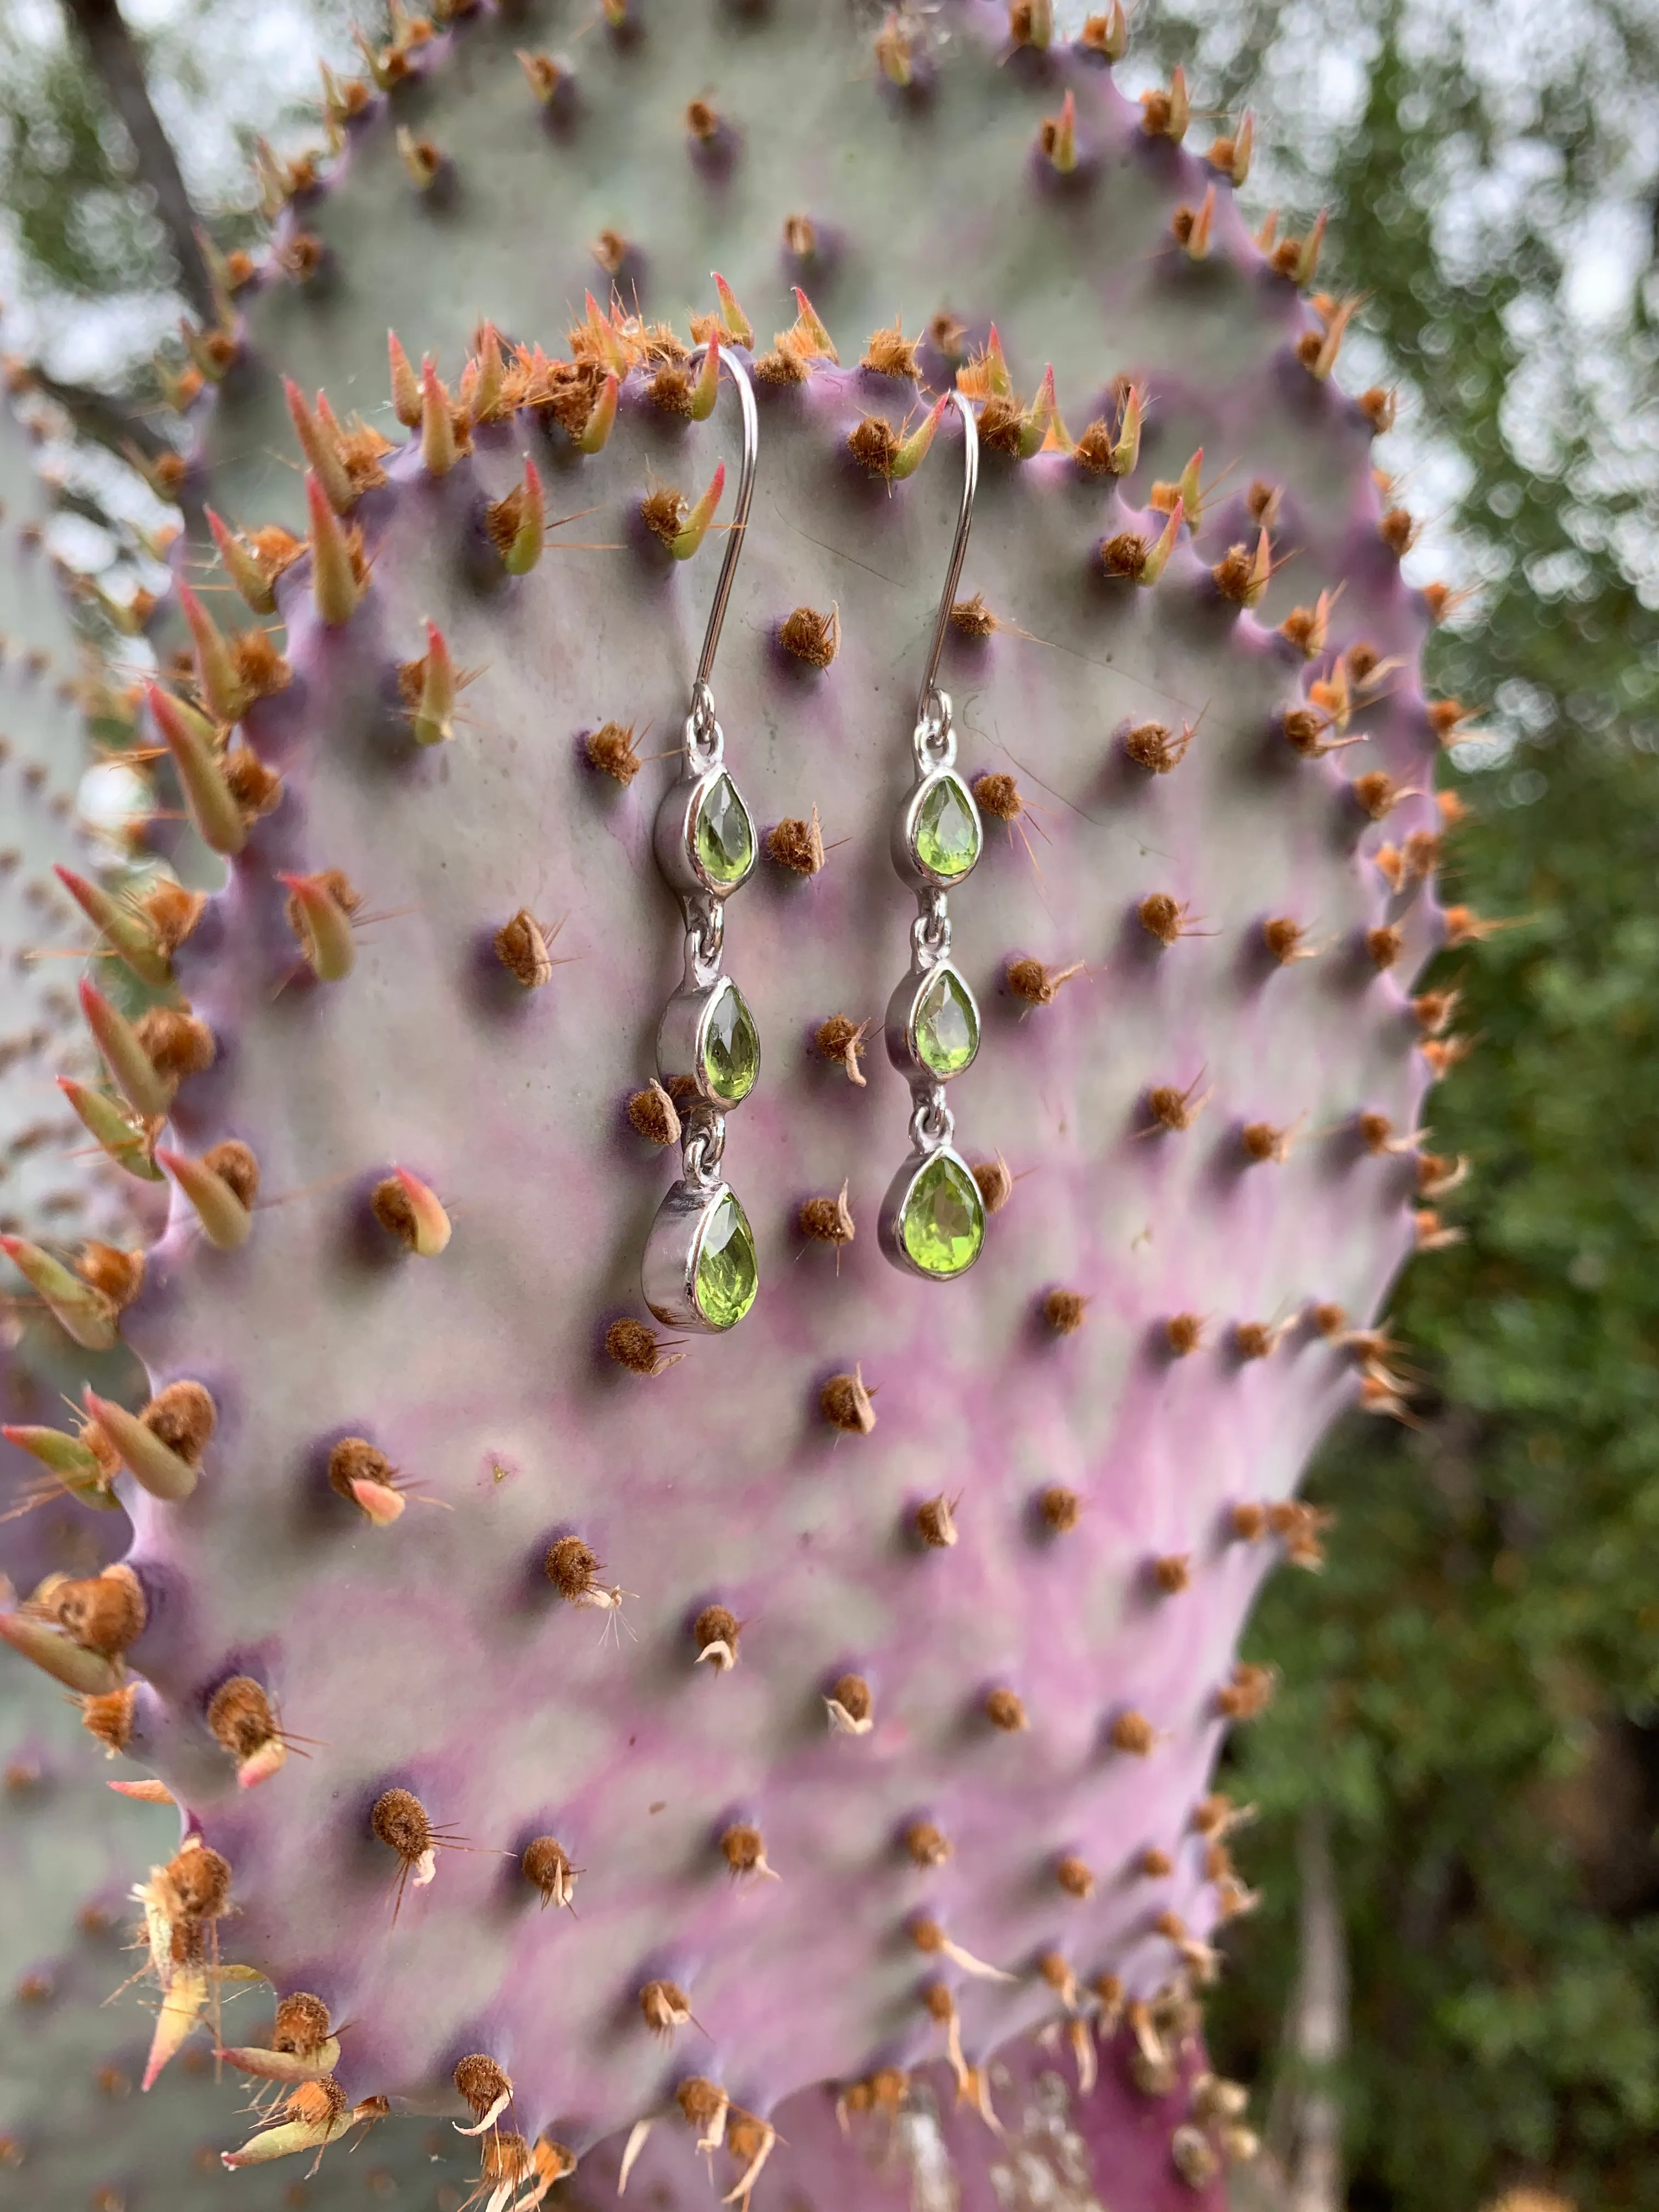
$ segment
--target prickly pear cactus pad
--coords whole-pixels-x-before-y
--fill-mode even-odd
[[[128,1984],[134,1968],[131,1888],[177,1848],[178,1812],[111,1792],[106,1778],[133,1771],[91,1757],[74,1710],[54,1685],[24,1668],[9,1669],[0,1682],[0,1998],[6,2012],[0,2046],[0,2208],[23,2212],[50,2205],[114,2212],[202,2212],[234,2202],[240,2212],[279,2212],[295,2178],[287,2167],[231,2181],[219,2156],[234,2128],[240,2100],[234,2073],[216,2084],[210,2044],[200,2036],[147,2092],[142,2089],[157,2021],[154,1989]],[[434,2212],[446,2176],[457,2203],[466,2191],[469,2147],[411,2120],[383,2126],[362,2157],[325,2168],[303,2194],[311,2212],[337,2212],[388,2199],[411,2212]],[[259,2040],[271,2017],[271,1992],[254,1986],[225,1996],[226,2035]],[[96,1565],[74,1549],[41,1553],[57,1570],[82,1574]]]
[[[49,506],[35,471],[36,448],[22,422],[0,398],[0,1233],[50,1240],[121,1236],[128,1226],[120,1178],[103,1162],[70,1158],[80,1127],[52,1081],[56,1072],[86,1078],[96,1070],[79,1027],[74,954],[96,940],[53,869],[61,861],[89,879],[98,872],[76,827],[76,792],[88,752],[80,648],[64,579],[46,546]],[[0,1257],[0,1290],[23,1288],[9,1260]]]
[[[267,253],[232,264],[222,327],[196,336],[179,397],[197,392],[198,468],[182,489],[234,518],[302,526],[302,487],[290,468],[283,376],[399,436],[383,384],[387,328],[452,372],[481,317],[526,342],[560,328],[586,289],[683,326],[719,268],[766,343],[776,301],[798,283],[843,337],[901,320],[932,374],[949,374],[996,318],[1012,356],[1039,372],[1050,361],[1072,405],[1094,415],[1110,378],[1133,375],[1157,392],[1159,451],[1174,473],[1197,445],[1232,454],[1237,401],[1303,328],[1294,285],[1312,281],[1320,242],[1279,237],[1243,292],[1208,266],[1244,238],[1231,189],[1249,171],[1250,137],[1193,119],[1184,83],[1143,106],[1114,89],[1110,64],[1127,44],[1122,8],[1107,7],[1072,41],[1055,36],[1050,6],[959,0],[913,13],[843,0],[530,1],[394,14],[389,38],[367,43],[362,77],[325,81],[327,128],[313,156],[260,165],[274,231]],[[1341,495],[1301,447],[1292,415],[1254,422],[1257,461],[1302,497],[1305,525],[1342,521]]]
[[[590,2143],[653,2117],[766,2116],[793,2089],[949,2057],[971,2103],[1000,2044],[1048,2023],[1085,2067],[1093,2028],[1212,1971],[1214,1924],[1249,1904],[1207,1778],[1225,1726],[1260,1709],[1272,1679],[1233,1662],[1237,1628],[1267,1565],[1318,1542],[1291,1495],[1310,1444],[1338,1407],[1388,1386],[1370,1321],[1413,1234],[1425,1022],[1401,982],[1437,940],[1431,724],[1412,672],[1423,616],[1382,551],[1365,419],[1329,379],[1326,329],[1305,310],[1229,401],[1231,495],[1098,465],[1124,423],[1063,440],[1048,386],[1024,407],[995,348],[969,367],[985,467],[945,667],[986,850],[951,901],[955,961],[979,1001],[981,1036],[951,1099],[989,1219],[978,1265],[943,1285],[889,1266],[874,1234],[881,1193],[908,1147],[908,1090],[881,1060],[878,1027],[915,913],[890,860],[918,682],[959,495],[960,432],[903,370],[829,367],[830,334],[805,306],[786,343],[761,354],[760,484],[713,682],[760,855],[725,934],[763,1054],[724,1161],[754,1230],[759,1296],[730,1334],[665,1340],[637,1289],[673,1102],[650,1089],[658,1013],[678,979],[682,925],[651,846],[713,587],[727,418],[667,333],[591,318],[563,366],[486,345],[458,401],[426,373],[419,440],[382,455],[308,406],[311,544],[225,537],[232,573],[287,624],[284,649],[195,620],[198,708],[156,695],[156,729],[232,878],[173,953],[179,1004],[137,1035],[88,1001],[106,1060],[177,1187],[170,1227],[124,1318],[156,1395],[143,1420],[90,1401],[135,1523],[123,1593],[55,1625],[140,1678],[125,1747],[173,1789],[200,1843],[151,1884],[161,1976],[180,2008],[210,2000],[207,1939],[349,2023],[328,2081],[300,2081],[258,2151],[315,2149],[397,2095],[471,2109],[489,2202],[532,2201]],[[1262,458],[1296,444],[1327,473],[1322,538]],[[1295,546],[1304,605],[1268,628],[1267,571]],[[1243,318],[1267,278],[1250,256],[1214,271]]]
[[[1178,2027],[1164,2049],[1158,2029],[1145,2019],[1102,2049],[1098,2075],[1081,2088],[1069,2063],[1034,2039],[1007,2048],[986,2069],[984,2110],[957,2099],[944,2065],[871,2084],[867,2096],[804,2090],[782,2106],[757,2195],[796,2212],[1223,2212],[1226,2164],[1255,2153],[1255,2140],[1239,2121],[1243,2091],[1206,2070],[1195,2049],[1183,2049]],[[726,2113],[720,2140],[698,2154],[698,2130],[684,2124],[653,2129],[637,2151],[624,2190],[660,2212],[700,2212],[744,2170],[755,2134],[750,2116]],[[570,2203],[586,2212],[613,2202],[627,2145],[613,2141],[584,2161]],[[1149,2081],[1146,2047],[1158,2043],[1159,2078]]]

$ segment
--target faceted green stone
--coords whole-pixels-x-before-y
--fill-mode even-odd
[[[755,1084],[760,1065],[760,1044],[754,1020],[740,992],[729,979],[724,982],[708,1018],[703,1034],[703,1060],[705,1080],[715,1096],[729,1105],[744,1099]]]
[[[981,850],[981,828],[975,807],[969,793],[956,775],[946,773],[928,790],[916,815],[914,834],[914,850],[922,866],[938,877],[954,880],[964,875],[976,862]]]
[[[726,887],[740,884],[752,867],[755,856],[754,830],[749,813],[729,776],[723,772],[707,790],[698,808],[695,832],[696,851],[702,868],[713,881]]]
[[[958,1275],[972,1264],[982,1246],[986,1223],[982,1199],[973,1176],[961,1161],[948,1152],[937,1155],[917,1176],[904,1200],[900,1218],[900,1234],[907,1254],[914,1265],[932,1277],[943,1279]]]
[[[738,1199],[728,1189],[717,1201],[704,1231],[696,1267],[695,1297],[699,1311],[712,1328],[727,1329],[745,1316],[755,1299],[758,1284],[757,1264],[750,1227]]]
[[[913,1019],[916,1049],[923,1064],[936,1076],[945,1079],[963,1071],[976,1055],[980,1035],[978,1016],[972,997],[953,969],[941,965],[921,992]]]

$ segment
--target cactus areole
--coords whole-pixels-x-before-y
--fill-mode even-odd
[[[1416,677],[1427,608],[1401,581],[1370,460],[1378,411],[1332,377],[1346,310],[1299,296],[1318,247],[1252,243],[1231,204],[1237,159],[1186,153],[1184,85],[1132,107],[1110,86],[1119,15],[1060,46],[1036,6],[1000,14],[950,6],[959,39],[926,46],[902,16],[841,52],[869,106],[870,165],[907,164],[962,85],[1008,126],[975,146],[1023,270],[1017,358],[945,198],[885,203],[939,240],[925,297],[914,234],[892,263],[891,328],[832,331],[799,265],[746,299],[698,274],[690,327],[641,319],[624,289],[564,331],[482,331],[458,376],[392,348],[401,447],[295,386],[289,398],[307,464],[306,538],[216,508],[214,534],[249,622],[185,596],[197,678],[151,704],[187,806],[229,876],[167,956],[173,996],[134,1024],[91,990],[104,1112],[141,1131],[174,1188],[170,1222],[120,1320],[154,1392],[137,1414],[89,1395],[87,1428],[133,1518],[118,1648],[88,1650],[61,1601],[13,1640],[67,1639],[96,1723],[178,1800],[185,1846],[145,1887],[155,1965],[183,2040],[233,1958],[349,2024],[231,2163],[320,2149],[397,2099],[449,2110],[477,2137],[489,2205],[536,2203],[584,2150],[664,2122],[740,2155],[734,2199],[756,2185],[782,2099],[826,2081],[866,2112],[935,2059],[982,2110],[994,2054],[1036,2027],[1091,2081],[1097,2039],[1128,2033],[1148,2097],[1176,2093],[1176,2049],[1218,1924],[1249,1905],[1209,1777],[1225,1728],[1261,1710],[1272,1673],[1235,1662],[1238,1630],[1268,1565],[1318,1549],[1295,1483],[1331,1417],[1393,1389],[1370,1323],[1420,1224],[1418,1116],[1437,1059],[1403,983],[1440,940],[1433,722]],[[726,759],[693,762],[680,747],[740,453],[720,354],[754,380],[759,465],[714,681]],[[699,1148],[695,1316],[640,1280],[673,1147]],[[1076,260],[1113,305],[1114,354],[1045,374],[1036,270],[1069,299]],[[971,429],[981,465],[969,542],[938,642],[945,714],[911,742]],[[708,892],[733,983],[672,1022],[691,891]],[[1226,2100],[1168,2130],[1170,2171],[1200,2178]],[[673,29],[606,0],[605,70]],[[822,221],[826,297],[884,248]],[[969,1063],[958,1146],[915,1119]],[[702,1137],[735,1102],[732,1212]],[[410,190],[443,191],[443,170],[403,127]],[[395,41],[376,75],[421,73]]]

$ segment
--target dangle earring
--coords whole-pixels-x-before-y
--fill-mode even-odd
[[[757,852],[754,823],[724,764],[724,736],[715,715],[710,679],[753,493],[758,434],[752,387],[743,365],[728,351],[720,359],[737,390],[742,410],[743,447],[738,499],[684,724],[681,774],[665,798],[655,824],[654,847],[661,874],[680,897],[685,924],[684,976],[662,1016],[656,1047],[659,1078],[682,1120],[682,1175],[664,1198],[648,1234],[641,1269],[643,1298],[656,1319],[667,1324],[708,1333],[729,1329],[750,1310],[759,1285],[754,1238],[743,1207],[720,1173],[727,1111],[747,1097],[759,1074],[760,1042],[749,1006],[722,969],[724,901],[750,875]]]
[[[883,1249],[896,1266],[931,1280],[952,1280],[973,1265],[984,1244],[985,1208],[975,1177],[953,1146],[954,1124],[944,1085],[972,1064],[980,1042],[980,1015],[969,984],[951,963],[951,927],[946,893],[971,871],[981,854],[982,827],[973,794],[955,769],[956,739],[951,698],[937,684],[939,664],[969,534],[978,470],[978,433],[971,405],[959,391],[951,392],[964,433],[964,481],[957,531],[919,698],[912,742],[917,779],[892,830],[892,854],[898,873],[917,893],[919,914],[911,928],[912,965],[889,1001],[884,1030],[889,1057],[909,1081],[914,1102],[909,1127],[913,1151],[890,1185],[883,1203],[879,1233]]]

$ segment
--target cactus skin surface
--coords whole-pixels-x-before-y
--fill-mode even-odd
[[[1127,2035],[1103,2049],[1097,2084],[1080,2094],[1068,2059],[1025,2041],[1002,2052],[989,2068],[988,2089],[1000,2128],[994,2135],[975,2112],[957,2105],[945,2067],[919,2070],[897,2111],[874,2112],[838,2123],[834,2096],[821,2089],[792,2097],[775,2116],[779,2134],[755,2197],[800,2212],[1224,2212],[1226,2189],[1218,2177],[1187,2182],[1171,2167],[1170,2139],[1189,2116],[1200,2066],[1189,2054],[1175,2091],[1150,2098],[1130,2080],[1127,2061],[1133,2040]],[[691,2130],[678,2124],[653,2130],[629,2179],[624,2203],[637,2198],[658,2212],[703,2212],[742,2166],[726,2148],[711,2161],[696,2154]],[[582,2212],[613,2205],[622,2146],[613,2142],[585,2160],[570,2200]]]
[[[666,190],[630,131],[599,130],[630,84],[639,124],[708,84],[731,17],[604,27],[582,48],[580,128],[516,143],[502,122],[524,20],[477,19],[415,58],[431,77],[354,125],[341,179],[283,217],[327,240],[313,287],[249,300],[205,449],[256,455],[279,439],[275,362],[340,412],[381,388],[384,328],[452,349],[482,309],[552,350],[584,234],[541,252],[549,187],[531,158],[567,164],[573,209],[627,176],[642,222],[641,298],[649,313],[707,308],[715,258],[757,322],[761,483],[714,675],[727,763],[767,851],[727,913],[726,961],[759,1024],[762,1077],[728,1142],[759,1255],[761,1292],[730,1337],[653,1345],[638,1293],[645,1233],[668,1180],[647,1086],[682,930],[652,851],[720,549],[660,543],[734,454],[729,390],[712,421],[665,403],[665,346],[618,309],[571,346],[599,366],[579,417],[519,359],[505,398],[458,410],[429,373],[398,395],[416,435],[309,495],[312,547],[257,591],[287,660],[250,704],[202,646],[197,694],[280,778],[243,819],[216,796],[218,769],[160,729],[230,871],[173,961],[199,1024],[163,1142],[183,1167],[166,1233],[124,1323],[154,1389],[210,1395],[212,1431],[183,1459],[102,1414],[147,1486],[121,1476],[145,1621],[125,1660],[141,1681],[130,1748],[230,1869],[225,1952],[350,2022],[337,2067],[352,2105],[370,2096],[465,2119],[453,2074],[475,2061],[483,2202],[502,2195],[497,2123],[592,2160],[601,2179],[630,2133],[703,2189],[675,2093],[701,2077],[751,2132],[948,2057],[973,2112],[1000,2052],[1051,2030],[1062,2069],[1105,2048],[1099,2162],[1156,2138],[1142,2194],[1186,2191],[1181,2101],[1121,2090],[1114,1997],[1164,2002],[1247,1904],[1204,1795],[1224,1729],[1272,1686],[1233,1667],[1238,1630],[1264,1571],[1299,1541],[1282,1508],[1328,1419],[1376,1378],[1346,1332],[1370,1322],[1419,1225],[1418,1116],[1433,1063],[1404,985],[1443,933],[1431,855],[1434,729],[1417,684],[1424,602],[1403,586],[1369,469],[1374,411],[1328,376],[1346,312],[1279,275],[1212,170],[1144,127],[1097,57],[1004,51],[1000,11],[957,6],[908,89],[862,77],[840,21],[782,3],[746,28],[757,95],[732,148],[728,197],[817,210],[823,274],[779,266],[777,213]],[[901,1276],[874,1234],[887,1180],[908,1150],[907,1086],[882,1063],[879,1027],[914,903],[894,876],[890,828],[958,492],[958,432],[925,442],[953,361],[851,366],[873,325],[920,331],[942,307],[962,316],[986,450],[960,607],[941,679],[955,696],[963,775],[982,787],[985,857],[951,902],[956,959],[982,1017],[979,1054],[952,1090],[958,1145],[1002,1200],[966,1280]],[[235,1677],[278,1717],[257,1774],[207,1724]],[[216,463],[210,495],[233,526],[301,511]],[[258,1201],[188,1179],[215,1147],[257,1161]],[[393,131],[434,131],[433,190],[416,202]],[[815,175],[813,149],[875,137],[880,157]],[[340,1448],[379,1477],[356,1504],[330,1484]],[[556,1838],[556,1883],[532,1882],[525,1854]]]
[[[295,2174],[282,2166],[234,2179],[224,2174],[217,2153],[238,2119],[235,2075],[216,2084],[210,2042],[199,2036],[147,2094],[140,2090],[155,2021],[154,1992],[136,1985],[110,2002],[132,1974],[131,1887],[177,1847],[177,1810],[131,1801],[109,1790],[106,1778],[132,1771],[94,1757],[72,1707],[54,1685],[20,1666],[0,1674],[0,2005],[4,2007],[3,2058],[0,2060],[0,2205],[8,2212],[117,2205],[127,2212],[200,2212],[234,2205],[239,2212],[283,2212]],[[348,2212],[386,2198],[410,2212],[434,2212],[446,2176],[458,2203],[469,2183],[467,2146],[411,2121],[388,2124],[358,2158],[324,2166],[304,2192],[309,2212]],[[227,1998],[227,2032],[258,2039],[270,2017],[270,1991],[252,1990]],[[85,1573],[96,1565],[82,1547],[94,1517],[81,1510],[82,1547],[39,1554],[54,1568]],[[5,1475],[15,1474],[11,1448],[0,1444]]]
[[[143,1203],[144,1188],[95,1152],[53,1075],[95,1083],[99,1066],[79,1018],[76,955],[97,943],[97,933],[52,871],[62,863],[82,880],[100,885],[107,873],[76,820],[78,781],[91,757],[89,713],[95,696],[65,574],[46,543],[52,506],[38,470],[33,423],[0,398],[0,1236],[22,1237],[70,1266],[90,1238],[131,1249],[157,1231],[165,1213]],[[52,1393],[93,1372],[112,1390],[136,1376],[131,1356],[102,1348],[90,1364],[41,1307],[38,1292],[0,1251],[0,1322],[11,1388],[21,1391],[29,1373]],[[8,1524],[0,1523],[0,1567],[15,1572]],[[137,1008],[127,975],[108,986]],[[118,961],[96,961],[106,983]]]
[[[389,93],[359,78],[338,156],[307,164],[258,271],[227,304],[228,370],[198,400],[197,466],[181,495],[244,520],[303,526],[302,484],[276,457],[290,449],[283,377],[399,434],[384,394],[387,328],[452,372],[481,317],[523,342],[551,343],[586,289],[683,328],[691,310],[710,308],[709,270],[720,269],[765,346],[791,285],[802,286],[844,344],[899,318],[936,381],[998,325],[1009,354],[1034,379],[1050,361],[1070,406],[1088,420],[1111,377],[1133,376],[1156,394],[1156,473],[1173,476],[1197,445],[1230,456],[1238,444],[1226,408],[1304,326],[1295,287],[1251,252],[1231,184],[1187,142],[1146,134],[1141,107],[1117,93],[1103,54],[1066,40],[1015,46],[1006,6],[961,0],[907,18],[916,41],[911,85],[892,83],[878,58],[879,9],[800,0],[732,7],[726,0],[634,0],[617,27],[574,0],[524,0],[524,5],[456,10],[453,28],[399,51]],[[1254,411],[1256,464],[1328,526],[1344,522],[1345,494],[1303,445],[1295,413]],[[1216,189],[1210,258],[1189,261],[1170,233],[1177,208],[1199,209]],[[1062,175],[1039,143],[1069,96],[1075,108],[1079,161]],[[565,75],[545,106],[528,84],[520,54],[555,56]],[[430,143],[442,160],[430,190],[416,185],[407,162],[410,143]],[[689,128],[688,104],[702,98],[719,117],[712,142]],[[947,355],[928,335],[936,315],[962,326]],[[1255,263],[1246,284],[1225,266],[1230,254]]]
[[[1409,1241],[1409,1164],[1357,1146],[1362,1108],[1411,1131],[1427,1075],[1402,990],[1353,950],[1392,908],[1341,756],[1297,759],[1274,722],[1306,681],[1300,655],[1215,592],[1226,511],[1145,591],[1100,576],[1096,547],[1136,514],[1061,453],[987,468],[966,576],[1007,627],[949,654],[967,775],[1007,769],[1042,811],[1035,845],[1003,836],[956,901],[957,953],[985,1009],[985,1043],[956,1101],[962,1145],[1020,1176],[970,1281],[943,1290],[898,1276],[868,1234],[880,1188],[905,1150],[905,1088],[874,1066],[859,1089],[811,1042],[829,1014],[876,1015],[901,964],[908,913],[887,850],[960,456],[946,436],[908,483],[874,482],[847,450],[866,414],[897,407],[859,370],[819,370],[762,406],[763,480],[715,678],[730,764],[762,826],[817,809],[834,850],[811,881],[768,868],[732,909],[726,950],[771,1056],[727,1153],[761,1248],[762,1300],[738,1331],[645,1378],[605,1358],[606,1324],[637,1311],[637,1259],[665,1173],[623,1116],[678,965],[678,926],[649,854],[661,768],[621,786],[589,767],[583,738],[610,719],[673,732],[702,629],[713,562],[665,563],[637,522],[653,482],[705,483],[728,430],[668,422],[631,380],[604,451],[578,461],[528,418],[477,429],[473,453],[435,477],[411,450],[360,506],[371,580],[348,621],[317,617],[303,560],[278,586],[295,681],[248,711],[244,734],[286,784],[176,965],[217,1057],[180,1087],[172,1127],[186,1151],[234,1137],[253,1148],[269,1194],[239,1250],[214,1251],[179,1205],[126,1328],[158,1388],[187,1377],[213,1394],[219,1422],[188,1498],[131,1500],[149,1624],[129,1656],[149,1685],[134,1753],[164,1775],[234,1873],[237,1953],[355,2022],[340,2073],[348,2094],[430,2095],[469,2049],[507,2069],[520,2126],[580,2148],[653,2111],[694,2063],[763,2115],[799,2086],[939,2054],[926,1988],[950,1984],[968,2062],[1061,2010],[1032,1961],[1049,1950],[1147,1996],[1172,1973],[1217,1914],[1193,1817],[1218,1747],[1237,1630],[1273,1547],[1231,1540],[1233,1504],[1288,1497],[1315,1437],[1354,1390],[1354,1365],[1297,1316],[1316,1300],[1369,1319]],[[479,507],[520,481],[528,446],[583,534],[508,586],[481,567]],[[234,1672],[257,1674],[314,1753],[248,1790],[202,1723],[204,1702]],[[325,986],[301,975],[282,881],[337,868],[367,899],[351,974]],[[395,680],[434,619],[472,684],[441,745],[414,747]],[[327,1487],[330,1448],[358,1436],[440,1502],[375,1529]],[[436,1258],[403,1255],[363,1207],[394,1164],[439,1193],[455,1231]],[[368,1824],[387,1790],[410,1790],[457,1842],[393,1912],[399,1866]],[[1430,748],[1421,699],[1398,684],[1364,713],[1368,752],[1407,782]],[[558,1598],[541,1563],[562,1534],[581,1537],[622,1591],[621,1620]],[[1356,540],[1376,512],[1348,402],[1309,379],[1302,434],[1351,453]],[[792,607],[836,604],[842,643],[830,668],[805,680],[773,641]],[[527,991],[493,952],[494,933],[532,902],[563,964]],[[515,1862],[538,1834],[557,1835],[580,1873],[576,1913],[542,1910]],[[1123,751],[1151,701],[1204,724],[1177,767],[1149,774]],[[800,1249],[801,1203],[847,1181],[862,1233],[840,1254]],[[877,1394],[873,1431],[839,1436],[818,1412],[826,1380],[859,1369]],[[1322,957],[1264,973],[1263,916],[1317,917]],[[1411,628],[1403,587],[1361,574],[1341,604],[1348,623]],[[746,1624],[730,1672],[697,1665],[690,1624],[712,1602]],[[1136,907],[1164,887],[1216,934],[1158,945]],[[734,1821],[757,1826],[777,1881],[733,1881],[718,1841]],[[823,1698],[854,1672],[874,1698],[869,1735],[831,1735]],[[1089,969],[1040,1006],[1000,987],[1019,960]],[[1437,939],[1434,900],[1416,884],[1398,903],[1407,973]],[[1152,1133],[1147,1098],[1164,1085],[1212,1098],[1188,1128]],[[640,1993],[672,1984],[702,2031],[650,2032]],[[1280,1159],[1249,1164],[1240,1132],[1260,1119],[1308,1133]],[[917,1544],[916,1510],[940,1492],[957,1501],[957,1543]],[[921,1818],[951,1840],[949,1863],[918,1868],[898,1840]],[[1036,1506],[1057,1485],[1083,1501],[1074,1528],[1048,1536]],[[1042,1317],[1056,1285],[1089,1301],[1083,1328],[1062,1336]],[[1168,1322],[1208,1316],[1198,1352],[1170,1357]],[[987,1724],[994,1691],[1013,1692],[1027,1725]],[[1180,1553],[1188,1587],[1158,1589],[1153,1563]]]

